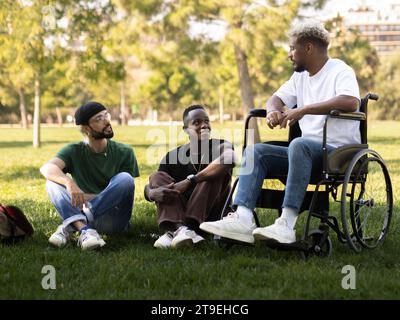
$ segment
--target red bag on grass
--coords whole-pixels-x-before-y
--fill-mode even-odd
[[[17,207],[13,206],[4,206],[0,204],[0,242],[12,243],[23,239],[27,236],[31,236],[34,231],[32,226],[26,217],[22,210]]]

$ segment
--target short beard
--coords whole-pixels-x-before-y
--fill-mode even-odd
[[[111,132],[109,133],[105,133],[104,131],[100,132],[96,131],[92,129],[91,133],[90,134],[93,139],[98,140],[107,139],[111,139],[114,135],[114,133],[111,127]]]
[[[298,73],[306,71],[306,68],[302,65],[297,65],[294,67],[294,71],[296,72],[300,72]]]

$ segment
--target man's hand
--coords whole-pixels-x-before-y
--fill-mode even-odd
[[[71,204],[74,206],[78,207],[82,210],[83,209],[83,205],[85,202],[84,192],[72,181],[71,181],[66,184],[67,191],[69,192],[69,193],[71,197]]]
[[[186,179],[174,184],[174,189],[180,193],[182,193],[186,191],[191,186],[191,182],[188,180]]]
[[[97,195],[98,194],[91,194],[85,193],[84,195],[84,199],[85,203],[90,201],[94,199]]]
[[[283,118],[283,116],[282,112],[278,111],[268,111],[266,119],[268,127],[272,129],[277,126],[280,125]]]
[[[284,112],[283,115],[280,125],[281,128],[286,128],[286,127],[288,123],[290,127],[291,126],[297,122],[299,120],[305,115],[304,110],[303,108],[298,108],[294,109],[290,109]]]
[[[150,199],[156,202],[164,203],[168,203],[179,195],[179,191],[174,189],[174,183],[170,183],[170,184],[149,190],[148,193],[148,197],[149,195]]]

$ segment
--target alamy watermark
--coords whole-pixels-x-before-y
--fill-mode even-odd
[[[55,290],[56,288],[56,270],[54,266],[50,265],[44,265],[42,268],[41,273],[46,275],[44,276],[43,277],[41,283],[42,288],[45,290],[50,290],[48,289]]]
[[[341,285],[344,290],[348,290],[350,289],[355,290],[356,288],[356,270],[354,266],[352,265],[346,265],[342,268],[341,273],[343,274],[347,274],[342,278]]]
[[[170,164],[179,164],[186,165],[190,162],[194,164],[201,164],[205,165],[210,163],[214,159],[220,159],[222,164],[230,165],[234,163],[239,166],[242,156],[242,149],[243,129],[212,129],[212,135],[216,140],[223,139],[235,147],[233,157],[221,157],[223,153],[227,150],[227,144],[223,145],[209,145],[209,136],[205,135],[202,140],[190,139],[190,143],[183,144],[183,147],[177,151],[181,141],[188,141],[188,133],[176,126],[170,126],[167,131],[160,129],[152,129],[147,131],[146,140],[152,143],[146,150],[146,161],[147,165],[155,165],[167,160],[163,157],[170,151],[176,150],[176,152],[170,152],[168,162]],[[254,150],[250,147],[247,152],[246,161],[242,163],[241,170],[241,175],[247,175],[252,173],[254,168]],[[188,157],[190,147],[190,154],[199,148],[201,146],[201,157]],[[254,136],[254,130],[248,129],[248,138]]]

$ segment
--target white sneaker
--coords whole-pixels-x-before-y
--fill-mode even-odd
[[[170,248],[171,246],[172,241],[174,234],[173,236],[173,232],[169,231],[157,239],[154,244],[154,247],[159,248]]]
[[[54,233],[49,237],[48,241],[53,245],[57,247],[63,247],[67,244],[70,239],[70,234],[63,225],[59,225]]]
[[[250,226],[243,224],[239,219],[239,215],[235,212],[231,212],[225,217],[221,220],[213,222],[204,222],[200,225],[200,229],[205,231],[222,237],[244,242],[249,243],[254,243],[254,238],[252,234],[253,230],[257,227],[253,222]]]
[[[98,233],[95,229],[86,229],[88,230],[82,232],[79,237],[77,245],[81,247],[83,251],[84,250],[89,250],[96,249],[102,247],[106,244],[105,242]]]
[[[253,235],[255,239],[260,240],[274,240],[280,243],[286,243],[286,244],[295,242],[296,240],[295,230],[291,229],[288,227],[286,219],[282,218],[277,218],[273,224],[264,228],[257,228],[253,231]]]
[[[204,238],[199,235],[194,231],[189,229],[185,226],[182,226],[176,230],[174,234],[174,237],[171,244],[173,248],[176,248],[186,246],[190,246],[198,243],[205,240]]]

